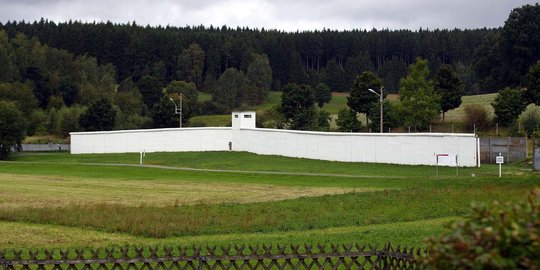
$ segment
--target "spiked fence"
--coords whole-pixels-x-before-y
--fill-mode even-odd
[[[388,244],[381,249],[354,244],[346,245],[293,245],[261,245],[209,247],[204,248],[172,247],[151,247],[145,248],[131,247],[95,249],[53,250],[0,250],[0,264],[1,270],[294,270],[367,269],[389,270],[394,269],[423,269],[422,265],[416,261],[415,257],[424,251],[420,249],[401,247],[393,247]]]

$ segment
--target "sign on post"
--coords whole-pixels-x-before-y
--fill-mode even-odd
[[[501,153],[498,154],[500,155],[496,156],[496,163],[499,164],[499,178],[503,177],[502,176],[502,165],[504,162],[504,155],[503,157]]]
[[[436,173],[438,177],[438,167],[441,166],[451,166],[449,167],[455,166],[456,168],[456,177],[458,174],[458,158],[457,154],[438,153],[440,154],[436,154]]]

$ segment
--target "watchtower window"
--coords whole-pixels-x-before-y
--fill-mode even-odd
[[[244,115],[244,118],[252,118],[252,116],[250,115]]]

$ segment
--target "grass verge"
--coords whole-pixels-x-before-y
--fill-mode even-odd
[[[271,233],[231,234],[192,236],[161,238],[138,237],[126,234],[101,232],[90,229],[85,229],[54,225],[33,224],[17,222],[6,222],[0,221],[0,244],[3,248],[14,249],[26,248],[30,249],[51,248],[80,248],[85,247],[98,248],[116,246],[136,245],[145,246],[168,245],[195,246],[257,244],[273,244],[277,243],[286,245],[304,243],[356,243],[382,246],[390,239],[397,244],[412,246],[422,246],[422,239],[439,234],[443,229],[444,225],[458,217],[448,217],[444,218],[407,222],[361,226],[355,226]]]

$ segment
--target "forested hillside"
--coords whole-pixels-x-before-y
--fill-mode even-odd
[[[12,37],[20,32],[30,37],[34,37],[51,47],[64,49],[76,55],[88,54],[97,58],[100,64],[111,64],[115,66],[118,81],[130,76],[136,80],[145,75],[155,76],[163,83],[184,78],[182,68],[186,66],[181,55],[183,50],[196,43],[203,49],[204,60],[201,64],[203,73],[198,84],[202,90],[209,91],[222,73],[230,67],[245,71],[254,54],[267,54],[273,72],[272,89],[278,90],[287,83],[309,83],[313,85],[323,81],[334,91],[349,91],[355,76],[366,70],[375,71],[383,80],[388,91],[397,92],[399,88],[399,79],[406,75],[408,65],[414,62],[416,57],[427,59],[433,75],[441,64],[452,64],[465,82],[467,93],[498,90],[481,88],[473,74],[474,52],[487,35],[498,35],[498,29],[452,30],[372,30],[337,31],[331,30],[289,33],[274,30],[220,27],[143,27],[135,23],[119,25],[110,23],[85,23],[77,22],[57,23],[45,20],[37,22],[8,22],[0,26]]]
[[[3,129],[0,144],[9,145],[20,142],[25,135],[50,134],[66,137],[70,131],[174,127],[179,125],[178,107],[182,108],[182,126],[188,125],[191,116],[209,114],[227,114],[231,111],[264,104],[270,90],[283,91],[281,103],[260,113],[260,126],[314,130],[329,130],[330,115],[321,108],[332,99],[331,91],[351,93],[347,101],[350,110],[340,111],[338,125],[342,130],[359,131],[358,113],[364,113],[371,123],[379,122],[379,98],[366,89],[384,89],[384,94],[400,93],[400,101],[395,104],[384,105],[384,127],[412,127],[416,130],[426,130],[440,114],[460,106],[462,95],[498,91],[510,86],[516,89],[504,92],[517,97],[510,99],[518,104],[507,109],[506,98],[497,99],[497,121],[504,119],[499,111],[515,112],[501,125],[510,126],[529,103],[540,104],[540,92],[537,79],[540,65],[540,4],[515,8],[500,29],[440,30],[375,30],[283,32],[275,30],[220,27],[155,27],[105,22],[87,23],[73,21],[58,23],[44,19],[34,22],[0,22],[0,120]],[[212,98],[198,101],[201,90]],[[377,130],[379,126],[370,125],[371,130]]]

